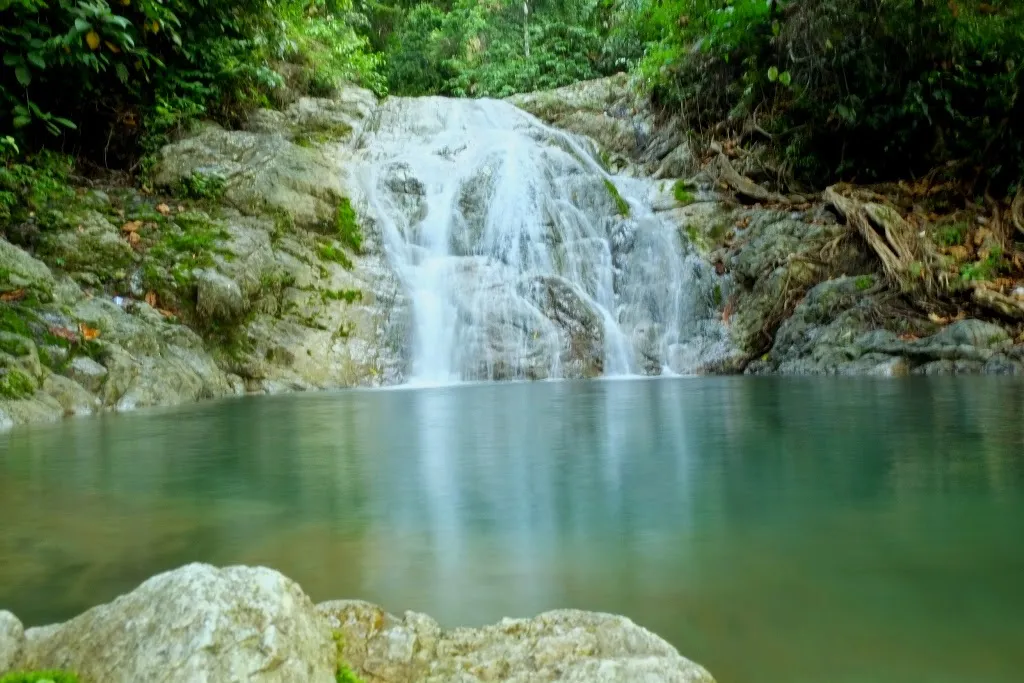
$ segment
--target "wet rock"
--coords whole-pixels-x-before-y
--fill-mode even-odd
[[[562,345],[561,363],[564,376],[576,378],[600,376],[603,367],[604,347],[604,321],[584,292],[568,280],[555,276],[539,276],[529,281],[530,297],[543,313],[559,327],[567,339]]]
[[[25,640],[22,624],[14,615],[6,611],[0,611],[0,677],[12,670],[17,666],[21,656]]]
[[[529,619],[506,619],[494,625],[477,628],[462,628],[446,631],[427,615],[408,612],[401,618],[391,616],[373,604],[357,601],[336,601],[318,605],[319,611],[326,616],[331,627],[342,634],[343,658],[367,683],[422,683],[504,681],[511,683],[620,683],[626,681],[644,681],[648,683],[713,683],[710,673],[681,656],[669,644],[624,617],[570,610],[548,612]]]
[[[101,407],[100,400],[95,394],[88,391],[79,384],[69,378],[54,374],[49,374],[43,382],[41,389],[61,406],[65,415],[87,415],[97,412]]]
[[[201,269],[193,272],[197,287],[197,309],[200,315],[209,321],[215,321],[229,323],[236,321],[245,314],[247,306],[240,287],[234,280],[212,269]]]
[[[334,683],[336,650],[322,617],[295,583],[270,569],[241,567],[218,569],[207,565],[193,564],[149,579],[132,592],[62,624],[27,630],[22,666],[29,669],[66,669],[76,671],[84,680],[111,683],[135,683],[157,676],[166,683]]]
[[[76,356],[68,365],[65,371],[68,377],[91,392],[98,393],[108,373],[107,368],[87,356]]]

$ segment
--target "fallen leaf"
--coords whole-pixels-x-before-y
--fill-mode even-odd
[[[140,243],[141,239],[140,235],[136,232],[132,232],[128,234],[128,240],[131,245],[134,246],[138,245]]]
[[[5,292],[0,295],[0,301],[7,302],[18,302],[26,296],[26,291],[23,287],[12,291]]]
[[[162,315],[167,318],[172,318],[177,316],[174,312],[164,309],[159,309],[158,307],[157,311]]]
[[[917,335],[910,333],[907,333],[899,335],[899,339],[902,341],[915,341],[919,339]]]
[[[86,341],[94,340],[100,336],[100,330],[96,328],[91,327],[85,323],[79,323],[79,330]]]
[[[166,216],[170,215],[171,209],[165,202],[156,206],[156,209],[161,215]]]
[[[150,291],[145,294],[144,300],[147,304],[152,307],[156,307],[157,301],[157,296],[155,292]]]
[[[138,231],[143,225],[142,221],[137,220],[128,222],[121,226],[121,231],[128,233],[134,233]]]
[[[942,325],[945,325],[949,323],[949,318],[943,317],[933,312],[929,314],[929,320],[934,323]]]

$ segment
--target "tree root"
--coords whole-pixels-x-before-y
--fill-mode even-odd
[[[882,197],[869,192],[861,192],[856,196],[848,196],[840,192],[840,186],[831,186],[824,193],[825,201],[832,206],[863,239],[880,260],[887,279],[904,291],[923,290],[930,294],[948,287],[948,275],[943,272],[941,260],[927,241],[919,236],[915,228],[909,223],[890,205],[882,202]]]
[[[783,204],[788,205],[792,203],[789,197],[770,191],[739,173],[733,166],[725,154],[720,152],[717,158],[717,169],[721,180],[738,195],[758,202]]]
[[[1012,222],[1018,232],[1024,235],[1024,180],[1023,178],[1011,206],[1010,213]]]
[[[973,301],[981,307],[1008,319],[1018,321],[1024,321],[1024,301],[1013,298],[994,290],[978,286],[973,288],[972,297]]]

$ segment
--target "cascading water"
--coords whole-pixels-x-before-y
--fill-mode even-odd
[[[433,98],[392,98],[383,103],[361,138],[359,181],[381,229],[385,250],[410,298],[412,310],[410,383],[443,384],[464,380],[569,377],[692,372],[724,349],[724,335],[710,304],[715,275],[705,263],[691,254],[677,227],[658,217],[646,202],[651,182],[608,176],[584,141],[551,128],[504,101]]]

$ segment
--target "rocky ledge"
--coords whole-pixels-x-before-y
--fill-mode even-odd
[[[647,683],[714,683],[708,671],[679,655],[671,645],[622,616],[570,610],[551,611],[530,619],[505,619],[491,627],[443,629],[430,616],[409,612],[399,618],[365,601],[335,601],[314,605],[295,582],[268,568],[235,567],[219,568],[195,563],[150,579],[132,592],[62,624],[24,630],[12,613],[0,611],[0,676],[15,670],[65,670],[77,673],[83,683],[134,683],[145,680],[167,683],[286,683],[332,683],[336,681],[375,683],[473,683],[491,681],[514,683],[619,683],[638,680]]]
[[[153,192],[124,187],[82,188],[18,225],[6,226],[0,244],[0,430],[22,423],[58,420],[66,416],[182,403],[223,396],[392,383],[402,377],[407,307],[349,171],[354,140],[377,102],[371,93],[350,87],[331,99],[302,98],[283,111],[256,111],[243,131],[205,125],[160,152],[152,177]]]

